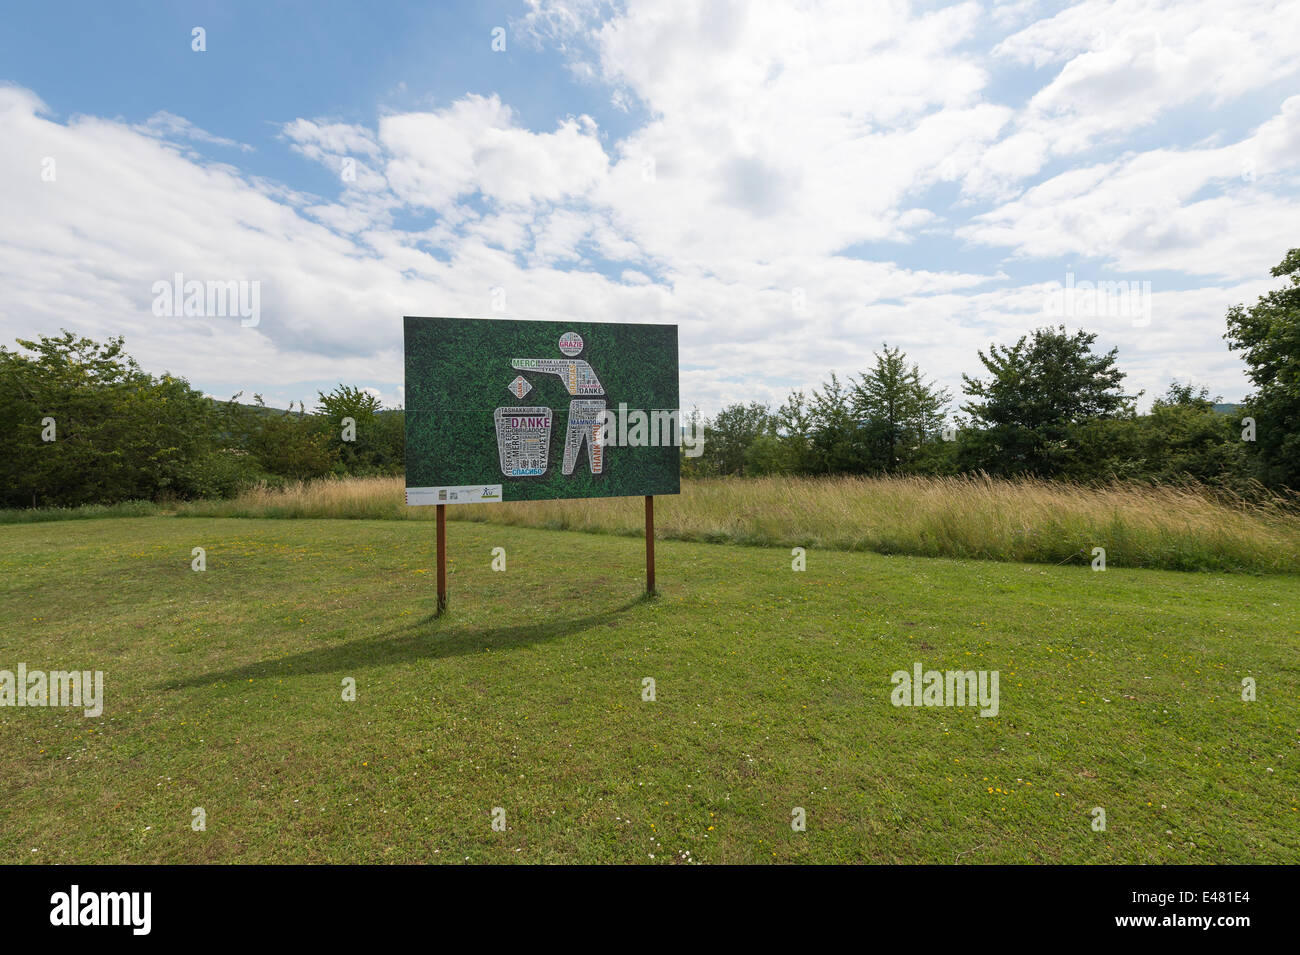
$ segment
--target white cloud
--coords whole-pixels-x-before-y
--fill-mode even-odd
[[[994,60],[1040,68],[1061,64],[1058,73],[1036,92],[1015,119],[1013,137],[1020,149],[993,149],[966,183],[969,196],[1003,198],[1014,186],[1041,170],[1053,156],[1069,157],[1104,144],[1118,144],[1176,110],[1198,105],[1207,110],[1226,108],[1249,93],[1272,86],[1300,72],[1300,48],[1293,39],[1300,34],[1300,4],[1270,0],[1241,0],[1227,5],[1217,0],[1179,0],[1155,4],[1144,0],[1086,0],[1030,24],[997,44],[992,51]]]
[[[491,315],[491,289],[506,289],[507,317],[675,322],[681,326],[683,399],[711,410],[731,400],[781,401],[789,389],[862,368],[883,340],[901,346],[956,394],[962,371],[977,372],[975,350],[1047,323],[1042,279],[1007,277],[1037,262],[1071,257],[1120,274],[1176,273],[1181,292],[1156,287],[1150,327],[1098,323],[1104,342],[1118,345],[1133,386],[1161,391],[1169,374],[1202,379],[1232,398],[1245,390],[1239,362],[1221,343],[1223,309],[1268,287],[1267,270],[1295,243],[1300,96],[1277,103],[1273,115],[1248,136],[1157,134],[1169,113],[1199,103],[1210,117],[1296,73],[1296,6],[1251,0],[1245,17],[1214,3],[1082,3],[1064,8],[1026,1],[920,9],[903,2],[705,3],[691,1],[530,3],[513,34],[562,53],[575,75],[602,86],[635,126],[612,141],[590,116],[563,114],[529,129],[501,95],[468,94],[434,109],[383,114],[372,126],[313,117],[282,124],[280,144],[338,175],[336,191],[309,196],[195,151],[239,147],[165,111],[139,126],[92,116],[55,121],[30,91],[1,87],[0,217],[0,327],[9,338],[66,326],[101,337],[122,332],[145,366],[294,399],[314,381],[344,381],[396,396],[400,380],[400,319],[403,314]],[[156,319],[149,310],[151,283],[179,272],[198,279],[261,281],[263,320],[256,329],[223,319]],[[57,160],[57,180],[41,182],[44,158]],[[949,257],[961,243],[992,256]],[[865,259],[844,251],[898,247]],[[1031,85],[1008,93],[1007,71]]]
[[[515,125],[511,110],[496,97],[469,95],[446,109],[429,113],[409,113],[384,117],[380,122],[378,139],[387,153],[385,173],[394,193],[409,205],[442,210],[459,198],[475,192],[506,205],[558,200],[583,195],[604,175],[607,159],[595,135],[595,123],[587,116],[562,121],[554,133],[532,133]]]
[[[163,138],[188,139],[208,144],[238,149],[244,152],[254,151],[252,146],[210,133],[196,126],[188,120],[166,111],[159,111],[137,128],[143,131]]]
[[[959,236],[985,244],[1007,246],[1023,257],[1083,256],[1098,259],[1123,272],[1167,270],[1189,274],[1243,279],[1264,274],[1296,240],[1295,223],[1300,220],[1300,203],[1295,196],[1276,195],[1259,179],[1300,165],[1300,96],[1285,100],[1280,113],[1240,143],[1214,148],[1149,150],[1109,163],[1071,169],[1025,191],[1023,195],[979,216],[956,231]]]

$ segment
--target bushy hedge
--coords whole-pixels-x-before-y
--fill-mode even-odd
[[[126,352],[121,337],[100,343],[65,331],[62,335],[19,341],[20,351],[0,347],[0,418],[10,426],[9,442],[0,459],[0,507],[61,507],[129,501],[231,497],[254,483],[274,484],[329,475],[401,473],[403,463],[403,413],[383,410],[370,394],[343,386],[321,398],[322,413],[268,409],[258,395],[252,404],[212,400],[176,376],[146,374]],[[346,417],[355,422],[344,431]]]

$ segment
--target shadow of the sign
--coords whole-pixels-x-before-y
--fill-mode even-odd
[[[446,617],[430,616],[391,631],[341,644],[177,680],[160,685],[159,689],[174,690],[272,677],[278,678],[350,671],[427,659],[447,658],[491,650],[500,650],[531,645],[569,636],[608,623],[612,616],[623,613],[644,602],[643,598],[636,598],[622,605],[588,615],[504,628],[458,628]]]

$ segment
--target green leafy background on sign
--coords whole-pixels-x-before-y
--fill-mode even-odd
[[[586,497],[675,494],[679,492],[679,453],[676,447],[607,447],[603,474],[590,474],[585,445],[572,475],[561,475],[570,394],[558,376],[513,369],[512,358],[564,358],[557,345],[563,332],[575,331],[584,339],[584,348],[576,357],[589,363],[604,388],[607,407],[617,412],[619,403],[644,411],[679,408],[677,327],[660,325],[406,317],[405,322],[406,477],[407,487],[502,484],[504,501]],[[551,407],[553,418],[547,473],[531,478],[507,478],[500,470],[493,417],[496,407]],[[521,400],[506,387],[519,374],[533,386]]]

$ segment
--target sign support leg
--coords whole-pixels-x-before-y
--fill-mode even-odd
[[[437,560],[437,614],[441,616],[446,610],[447,604],[446,581],[446,523],[445,504],[436,504],[436,538]]]
[[[646,594],[652,597],[655,593],[655,564],[654,541],[654,516],[653,495],[645,495],[645,502],[646,566]]]

